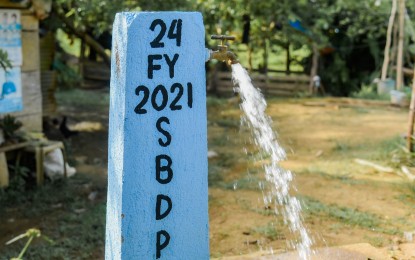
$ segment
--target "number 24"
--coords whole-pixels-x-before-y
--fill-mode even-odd
[[[158,35],[157,36],[150,44],[152,48],[163,48],[164,46],[164,42],[162,42],[162,40],[166,32],[167,28],[167,27],[164,21],[160,19],[156,19],[151,23],[150,28],[151,31],[155,31],[156,27],[160,27],[160,30]],[[182,20],[180,19],[174,19],[170,25],[167,37],[169,38],[167,39],[176,39],[176,45],[180,47],[181,45]]]

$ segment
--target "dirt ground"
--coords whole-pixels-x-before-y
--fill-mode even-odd
[[[368,243],[375,247],[386,247],[405,242],[404,233],[415,231],[415,185],[406,179],[399,170],[401,166],[414,166],[413,161],[400,147],[404,142],[402,135],[407,129],[407,109],[395,108],[379,102],[363,102],[344,99],[269,99],[268,112],[274,122],[274,129],[278,132],[279,140],[287,151],[288,157],[282,166],[295,172],[292,193],[302,201],[304,223],[313,239],[315,247],[335,246],[362,243]],[[262,187],[267,188],[261,166],[268,161],[262,158],[250,141],[250,131],[245,127],[240,127],[240,114],[237,99],[220,99],[208,97],[208,119],[209,151],[217,153],[209,161],[209,204],[211,257],[219,257],[252,253],[262,250],[272,250],[276,253],[282,253],[293,248],[288,244],[296,239],[287,229],[281,216],[275,215],[273,207],[265,207]],[[34,218],[22,212],[31,202],[5,204],[0,211],[0,251],[10,255],[9,249],[3,246],[5,241],[33,226],[43,228],[47,234],[64,245],[64,249],[73,250],[72,258],[78,250],[62,238],[69,234],[61,231],[59,225],[80,225],[78,218],[90,217],[96,236],[84,239],[94,245],[89,250],[93,253],[79,259],[97,259],[102,258],[106,183],[108,109],[106,105],[109,94],[105,91],[82,91],[60,93],[60,114],[68,116],[70,127],[82,122],[98,123],[103,127],[89,132],[84,131],[66,140],[71,163],[76,166],[78,173],[72,180],[57,188],[76,193],[77,199],[69,200],[65,197],[45,203]],[[372,167],[359,164],[354,159],[363,159],[385,167],[391,167],[393,172],[382,172]],[[93,199],[89,199],[92,192],[99,194]],[[67,216],[72,216],[65,222],[58,222]],[[71,188],[73,183],[77,184],[76,189]],[[48,184],[51,190],[55,184]],[[32,250],[37,251],[35,243]],[[86,213],[79,213],[82,208]],[[95,98],[78,98],[83,96]]]
[[[292,193],[302,199],[303,203],[305,224],[313,238],[315,247],[334,246],[365,242],[377,247],[393,245],[402,241],[402,232],[415,230],[414,185],[399,175],[399,166],[412,164],[400,147],[403,143],[402,135],[407,127],[407,110],[376,103],[362,103],[347,99],[297,100],[269,100],[268,112],[274,122],[274,128],[279,134],[279,139],[287,151],[288,157],[283,166],[296,174],[294,182],[296,189]],[[271,248],[276,252],[283,252],[287,250],[287,239],[295,240],[283,225],[281,217],[272,215],[272,210],[266,209],[262,200],[262,193],[256,184],[262,177],[262,172],[257,163],[246,164],[247,156],[241,151],[250,145],[234,139],[249,134],[235,127],[232,131],[219,122],[237,120],[240,116],[237,105],[231,102],[223,105],[220,113],[211,113],[211,115],[219,115],[220,119],[210,117],[211,121],[218,120],[219,124],[212,123],[209,133],[210,149],[215,149],[213,140],[225,132],[232,136],[233,143],[216,148],[221,154],[232,153],[238,158],[234,164],[223,173],[223,179],[235,183],[233,187],[223,189],[213,183],[210,193],[211,252],[214,257],[242,254]],[[392,173],[380,172],[373,168],[356,163],[354,159],[364,159],[383,166],[390,166],[394,169]],[[246,183],[247,172],[250,172],[251,180]]]

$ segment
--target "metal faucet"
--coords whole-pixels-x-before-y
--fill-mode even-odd
[[[226,45],[226,41],[229,40],[235,40],[235,36],[217,35],[212,35],[210,39],[221,40],[221,43],[222,44],[218,45],[218,50],[216,51],[209,50],[210,54],[208,59],[215,59],[221,61],[226,62],[229,66],[233,64],[239,63],[239,62],[236,56],[233,52],[229,51],[228,50],[228,46]]]

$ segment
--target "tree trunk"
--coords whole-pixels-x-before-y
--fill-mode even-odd
[[[410,106],[409,115],[409,119],[407,137],[407,148],[409,152],[413,152],[412,139],[413,134],[414,118],[415,112],[414,114],[415,104],[415,67],[414,69],[414,75],[412,85],[412,94]]]
[[[288,41],[286,48],[286,75],[289,75],[290,73],[290,65],[291,61],[290,54],[290,44]]]
[[[55,8],[58,18],[66,25],[70,32],[77,36],[91,48],[95,50],[99,56],[101,56],[106,64],[109,66],[111,65],[111,60],[110,58],[105,51],[105,49],[96,41],[91,36],[86,33],[82,31],[77,29],[69,19]]]
[[[398,48],[397,65],[396,86],[399,91],[403,88],[403,75],[402,71],[403,65],[403,58],[404,38],[404,34],[405,14],[405,0],[400,0],[399,5],[399,37]]]
[[[84,41],[81,41],[80,51],[79,66],[79,74],[80,74],[82,78],[84,74],[83,72],[84,72],[85,51],[86,48],[85,43]]]
[[[248,44],[248,67],[249,71],[252,71],[253,67],[252,62],[252,57],[253,49],[251,44]]]
[[[397,8],[397,3],[396,5],[397,0],[392,0],[392,5],[391,14],[389,20],[387,31],[387,36],[385,48],[384,53],[384,62],[383,62],[381,78],[382,81],[386,79],[388,70],[389,58],[389,54],[391,43],[392,30],[395,19],[396,10]]]
[[[390,61],[389,60],[390,66],[396,66],[396,57],[397,53],[398,35],[398,23],[394,23],[393,28],[392,46]]]
[[[264,44],[263,48],[264,46],[263,61],[263,67],[264,65],[263,69],[265,74],[267,74],[268,68],[268,52],[267,39],[264,39]]]
[[[310,78],[309,89],[310,95],[313,95],[314,93],[314,77],[317,75],[318,69],[319,51],[316,43],[313,43],[312,49],[313,47],[312,65],[310,73]]]

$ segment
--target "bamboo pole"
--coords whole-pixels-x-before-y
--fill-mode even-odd
[[[392,32],[393,24],[395,20],[396,12],[396,1],[398,0],[392,0],[392,5],[391,14],[389,18],[388,29],[386,35],[386,43],[385,47],[383,63],[382,70],[381,80],[385,80],[387,76],[388,72],[389,58],[389,52],[391,44]]]
[[[392,30],[395,19],[397,6],[397,0],[392,0],[392,7],[387,30],[387,36],[385,48],[384,53],[384,59],[382,69],[381,79],[382,81],[386,80],[388,69],[389,59],[389,55],[391,43]]]
[[[404,35],[405,15],[405,0],[399,0],[399,39],[398,46],[397,65],[396,86],[399,91],[403,88],[403,75],[402,71],[403,65],[403,57],[404,39]]]
[[[287,42],[286,51],[286,75],[289,75],[291,73],[290,70],[291,57],[290,50],[290,42]]]
[[[410,105],[409,116],[409,120],[407,136],[407,148],[409,152],[413,152],[412,140],[413,138],[413,128],[414,124],[415,108],[415,67],[414,70],[414,74],[412,84],[412,95]]]

